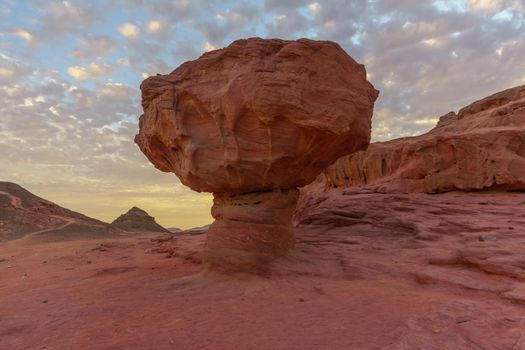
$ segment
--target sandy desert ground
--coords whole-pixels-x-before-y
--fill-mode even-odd
[[[201,254],[206,235],[142,234],[117,238],[47,242],[44,234],[0,244],[0,349],[379,349],[525,349],[525,259],[520,251],[525,242],[525,194],[518,193],[386,194],[349,190],[328,192],[322,202],[304,213],[296,230],[297,247],[290,256],[276,263],[270,276],[220,275],[203,272]]]

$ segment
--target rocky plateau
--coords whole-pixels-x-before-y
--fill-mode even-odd
[[[463,108],[457,113],[451,112],[441,117],[435,128],[423,135],[373,143],[366,149],[341,158],[327,169],[315,182],[313,186],[330,187],[371,186],[380,192],[412,192],[439,193],[453,190],[474,191],[492,189],[514,191],[525,191],[525,85],[505,90],[475,102]]]

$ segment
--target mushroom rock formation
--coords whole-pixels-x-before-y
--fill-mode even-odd
[[[457,115],[452,112],[442,116],[434,129],[420,136],[403,138],[371,144],[366,151],[361,151],[341,158],[332,165],[311,185],[304,189],[305,194],[322,192],[322,188],[364,186],[372,187],[379,192],[418,192],[435,193],[456,190],[468,191],[490,189],[525,191],[525,85],[502,91],[475,102],[459,111]]]
[[[263,271],[274,257],[283,255],[294,246],[291,218],[299,195],[297,188],[313,181],[323,169],[342,156],[364,148],[369,144],[372,110],[378,93],[367,80],[364,66],[356,63],[337,43],[304,39],[293,41],[252,38],[234,42],[226,48],[206,53],[196,60],[185,63],[169,74],[150,77],[141,84],[143,113],[140,119],[140,131],[134,140],[150,161],[160,170],[175,173],[184,184],[196,191],[212,192],[215,196],[212,211],[215,221],[209,229],[205,251],[205,259],[210,269],[234,271]]]

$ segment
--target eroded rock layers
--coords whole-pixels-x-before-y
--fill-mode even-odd
[[[361,151],[341,158],[326,170],[317,181],[317,186],[336,187],[345,187],[369,185],[382,192],[420,192],[433,193],[460,190],[470,191],[488,189],[525,190],[525,86],[519,86],[495,94],[474,103],[460,110],[457,114],[452,112],[441,117],[436,127],[429,132],[420,136],[396,139],[391,141],[372,143],[366,151]]]

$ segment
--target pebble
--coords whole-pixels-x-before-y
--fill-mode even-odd
[[[479,236],[478,240],[483,242],[490,241],[496,241],[497,239],[497,237],[493,236]]]
[[[471,320],[465,317],[457,317],[456,319],[456,323],[458,324],[465,323],[470,321]]]

